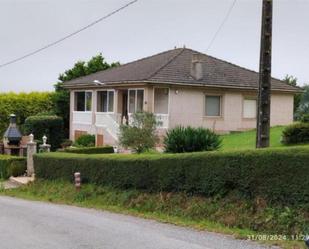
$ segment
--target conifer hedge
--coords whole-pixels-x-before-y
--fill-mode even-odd
[[[34,159],[36,176],[45,179],[59,179],[72,181],[74,172],[81,172],[82,181],[102,185],[123,189],[133,188],[156,192],[163,191],[180,191],[209,197],[214,196],[225,196],[233,191],[246,198],[254,198],[261,197],[268,201],[283,204],[305,204],[309,202],[309,147],[290,147],[286,148],[225,152],[203,152],[178,154],[130,155],[121,155],[117,154],[107,155],[83,155],[68,153],[51,153],[36,155]]]

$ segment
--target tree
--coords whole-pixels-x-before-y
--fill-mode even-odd
[[[290,85],[296,87],[298,87],[298,82],[297,78],[290,75],[286,75],[284,79],[285,82]],[[296,94],[294,97],[294,115],[296,115],[297,109],[298,111],[300,105],[301,97],[302,94]]]
[[[64,122],[65,134],[67,138],[69,135],[69,127],[70,105],[70,98],[69,91],[64,88],[64,82],[83,76],[91,74],[96,72],[105,70],[110,68],[119,66],[120,64],[119,62],[115,62],[110,64],[106,62],[104,58],[101,53],[92,57],[88,62],[80,61],[76,62],[72,68],[67,70],[63,73],[60,74],[58,78],[59,82],[54,85],[55,89],[55,93],[53,97],[54,106],[54,110],[55,114],[63,118]]]
[[[301,88],[305,91],[301,94],[300,95],[300,101],[299,106],[296,112],[296,119],[299,120],[305,115],[308,115],[309,113],[309,84],[306,84]]]
[[[119,140],[121,145],[125,147],[130,147],[134,149],[138,153],[144,152],[154,148],[156,143],[158,139],[156,132],[156,128],[157,124],[155,117],[153,113],[143,112],[133,113],[133,119],[132,124],[128,125],[120,125],[120,135]]]

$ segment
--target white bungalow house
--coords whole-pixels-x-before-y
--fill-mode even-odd
[[[185,48],[178,48],[122,65],[118,67],[96,73],[65,82],[65,87],[70,90],[71,101],[70,136],[72,140],[85,133],[95,134],[97,139],[97,145],[110,144],[117,144],[118,139],[119,125],[131,118],[132,113],[139,111],[153,112],[160,123],[157,131],[162,132],[178,125],[196,127],[200,126],[209,128],[221,133],[227,133],[231,131],[240,131],[256,128],[257,104],[258,74],[255,72],[216,58]],[[286,125],[293,122],[293,97],[300,89],[289,85],[282,81],[272,78],[271,115],[271,125]]]

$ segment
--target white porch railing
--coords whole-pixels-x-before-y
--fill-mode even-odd
[[[92,112],[81,112],[75,111],[73,112],[73,116],[72,118],[73,124],[82,124],[91,125],[92,123]]]
[[[96,113],[96,121],[95,125],[98,127],[103,127],[105,128],[107,132],[109,132],[112,137],[116,140],[118,140],[119,128],[120,118],[121,118],[120,114],[108,113]]]
[[[157,128],[162,128],[167,129],[169,126],[169,115],[167,114],[154,114],[156,118],[157,124]]]

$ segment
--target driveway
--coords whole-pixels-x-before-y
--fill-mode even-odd
[[[206,232],[201,232],[190,229],[129,216],[63,205],[58,205],[40,202],[28,201],[7,197],[0,197],[0,245],[1,249],[111,249],[264,249],[269,247],[262,246],[248,241],[240,240],[236,240],[229,236]]]

